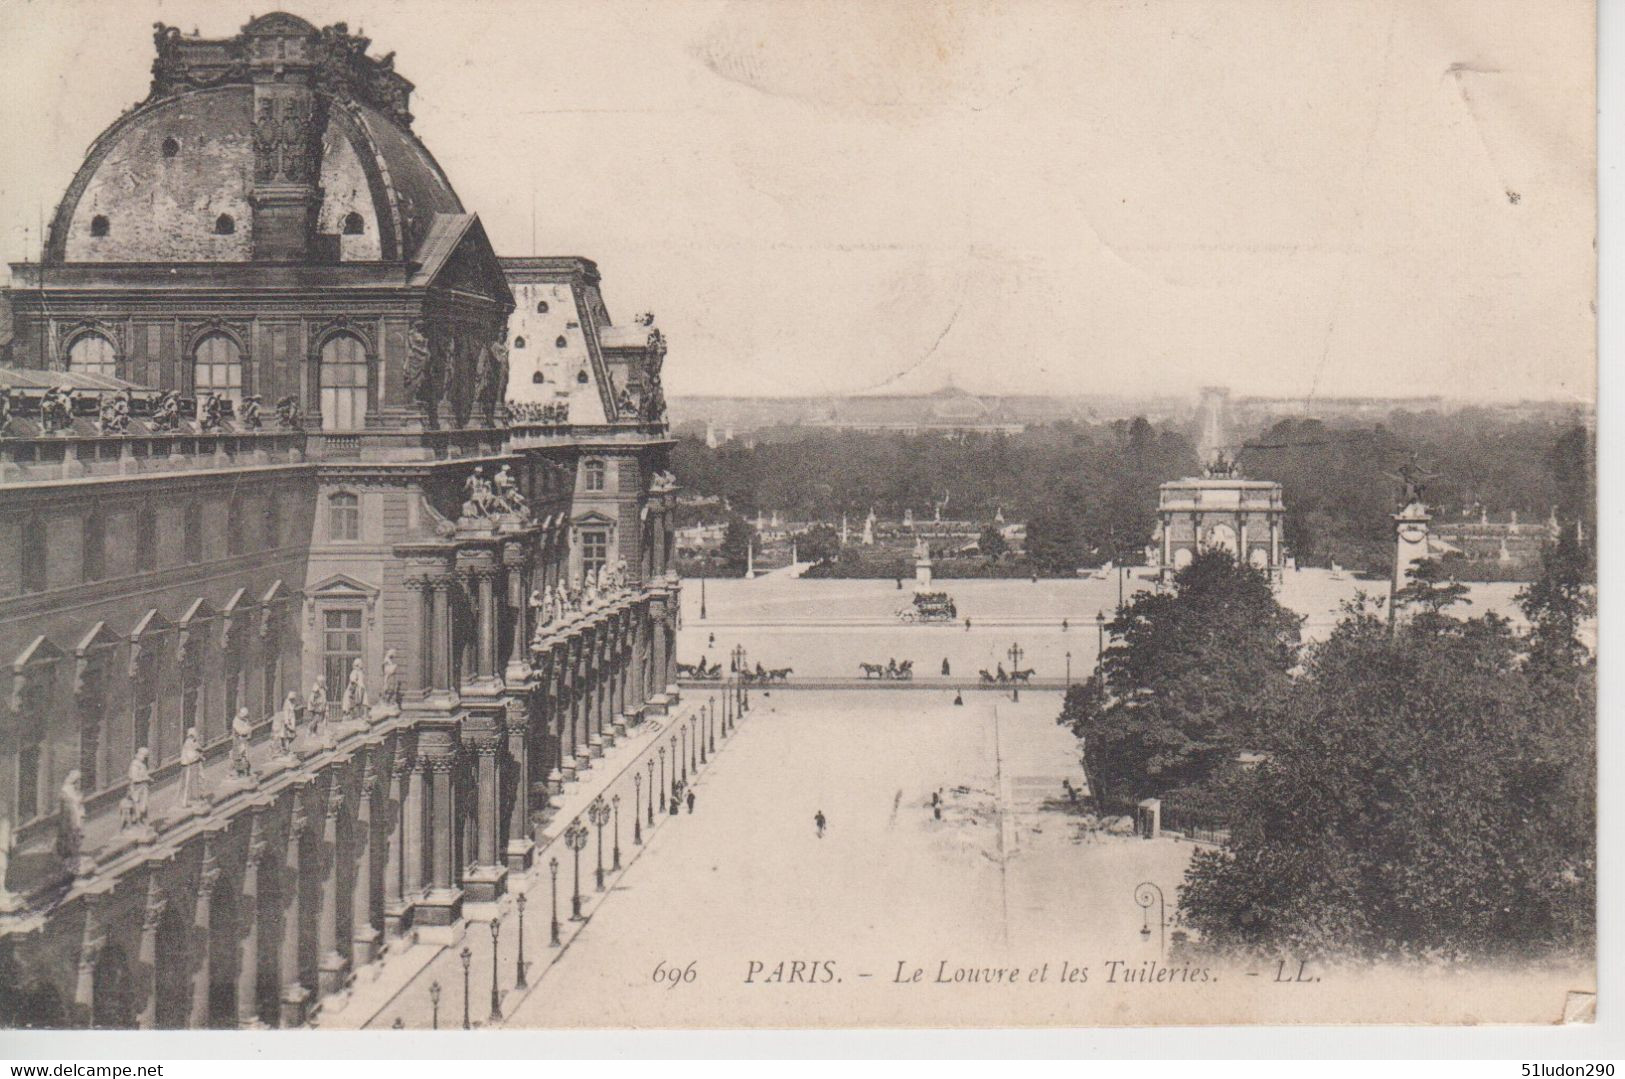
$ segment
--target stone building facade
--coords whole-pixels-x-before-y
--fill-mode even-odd
[[[648,326],[635,350],[586,341],[583,389],[607,407],[561,420],[509,407],[509,325],[528,274],[508,271],[411,126],[410,84],[349,31],[277,14],[255,19],[229,40],[204,40],[159,27],[151,94],[98,137],[56,211],[42,263],[13,266],[14,367],[0,373],[0,853],[0,1008],[9,1022],[106,1027],[293,1025],[406,932],[456,923],[464,901],[493,900],[530,860],[535,824],[609,743],[672,701],[678,583],[671,558],[675,495],[663,407],[619,408],[626,384],[657,386],[665,342]]]

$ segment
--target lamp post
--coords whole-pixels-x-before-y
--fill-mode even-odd
[[[558,913],[558,877],[559,863],[557,857],[552,857],[549,862],[552,890],[552,910],[550,940],[550,946],[555,947],[560,946],[560,923]]]
[[[1106,622],[1103,611],[1097,611],[1097,665],[1096,670],[1097,678],[1103,672],[1104,638],[1104,629]]]
[[[650,757],[647,762],[648,772],[648,784],[650,788],[650,795],[646,812],[648,826],[652,828],[655,822],[654,815],[654,803],[656,790],[654,772],[654,758]]]
[[[621,852],[619,845],[619,811],[620,797],[617,793],[611,799],[614,821],[613,833],[614,841],[612,870],[620,871],[622,867]]]
[[[1066,687],[1069,689],[1071,685],[1071,653],[1069,649],[1065,654],[1066,668]]]
[[[600,795],[588,807],[588,816],[597,833],[596,854],[596,890],[600,892],[604,891],[605,872],[603,858],[602,833],[604,826],[608,823],[611,812],[610,807]]]
[[[588,829],[577,819],[566,829],[564,836],[567,846],[574,853],[574,873],[571,921],[584,921],[581,912],[582,900],[580,890],[580,854],[587,844],[588,836]]]
[[[493,917],[490,924],[493,962],[489,1021],[493,1023],[500,1021],[501,1017],[498,975],[498,954],[500,927],[500,917]]]
[[[641,789],[643,782],[643,774],[640,770],[634,772],[635,802],[633,820],[634,818],[634,830],[633,841],[634,845],[642,845],[641,835],[643,814],[641,798]]]
[[[707,756],[706,733],[708,729],[708,719],[706,711],[703,707],[697,713],[697,718],[700,725],[696,735],[700,763],[707,763]]]
[[[524,917],[527,901],[525,893],[521,892],[516,899],[518,922],[516,973],[516,989],[523,989],[528,987],[527,968],[524,956]]]
[[[706,594],[706,568],[705,563],[702,559],[701,566],[701,595],[700,612],[699,616],[702,621],[707,618]]]
[[[698,771],[697,756],[699,736],[697,726],[698,717],[694,716],[685,725],[685,732],[689,745],[689,762],[691,770]]]
[[[688,775],[689,759],[689,724],[685,722],[679,732],[681,743],[680,757],[681,763],[681,778],[686,781]]]
[[[438,1012],[442,991],[441,983],[437,980],[431,983],[429,990],[432,1012],[432,1029],[438,1030]]]
[[[666,772],[665,768],[666,754],[666,746],[661,746],[658,750],[660,765],[659,808],[663,814],[666,809]],[[650,826],[653,827],[653,813],[654,797],[652,792],[651,797]]]
[[[1020,663],[1024,653],[1018,643],[1013,643],[1007,654],[1012,662],[1012,702],[1019,701],[1019,684],[1014,681],[1014,674],[1020,670]]]
[[[472,951],[466,946],[459,952],[463,971],[463,1030],[471,1029],[470,1014],[470,972],[472,957]]]
[[[716,751],[715,736],[716,732],[716,699],[713,695],[708,703],[709,739],[710,750],[714,754]]]
[[[1148,941],[1151,933],[1149,922],[1149,909],[1154,902],[1159,910],[1158,930],[1159,936],[1159,948],[1164,954],[1166,950],[1165,937],[1166,923],[1164,894],[1159,886],[1152,882],[1146,881],[1137,885],[1134,895],[1136,904],[1143,910],[1143,922],[1141,932],[1142,939]]]

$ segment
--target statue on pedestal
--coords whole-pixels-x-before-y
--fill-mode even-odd
[[[277,743],[279,755],[285,757],[292,757],[292,746],[297,734],[298,715],[303,705],[296,691],[291,690],[287,693],[282,709],[277,712],[273,719],[273,735]]]
[[[233,744],[232,749],[232,760],[233,774],[238,778],[251,779],[254,773],[249,757],[250,740],[252,733],[252,725],[246,708],[240,708],[232,723]]]
[[[528,516],[529,512],[528,502],[520,490],[508,464],[502,464],[493,481],[495,499],[501,506],[504,511],[518,514],[522,516]]]
[[[179,761],[183,769],[180,798],[180,804],[184,807],[206,800],[203,790],[203,775],[202,754],[195,728],[188,728],[180,750]]]
[[[80,771],[74,768],[67,773],[58,794],[56,852],[75,872],[79,871],[85,819]]]
[[[382,700],[385,704],[399,706],[402,694],[399,672],[399,665],[396,659],[396,649],[388,649],[385,654],[382,666],[381,679],[381,690]]]
[[[150,764],[150,750],[144,746],[137,749],[127,772],[128,782],[128,795],[130,802],[130,819],[125,826],[138,826],[146,824],[148,820],[151,777]]]
[[[327,694],[324,678],[319,675],[315,680],[307,700],[306,707],[310,722],[311,736],[320,738],[323,733],[327,716]]]
[[[345,722],[358,722],[365,720],[366,698],[366,688],[363,665],[360,658],[356,658],[353,662],[346,687],[341,698],[341,712]]]
[[[258,430],[262,428],[261,413],[261,395],[249,395],[244,398],[239,421],[241,426],[246,430]]]
[[[179,396],[173,391],[167,391],[162,394],[154,408],[149,424],[154,431],[167,432],[177,430],[180,421]]]

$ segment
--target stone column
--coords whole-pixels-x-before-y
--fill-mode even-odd
[[[453,772],[456,757],[450,753],[436,756],[427,762],[431,785],[431,888],[449,890],[454,887],[453,866],[453,829],[456,824],[453,811]]]
[[[531,783],[528,738],[529,696],[520,698],[508,698],[506,715],[507,752],[513,781],[513,798],[507,824],[507,840],[504,853],[509,872],[525,872],[530,868],[534,847],[530,832],[529,809]]]
[[[302,849],[303,836],[308,824],[301,801],[302,795],[299,788],[294,788],[286,841],[285,859],[280,887],[285,897],[285,913],[279,956],[279,976],[282,982],[280,1027],[287,1028],[303,1025],[309,993],[302,980],[301,957],[302,905],[301,889],[303,868]]]
[[[456,674],[451,668],[452,658],[452,637],[450,591],[457,584],[451,575],[442,575],[433,579],[431,613],[432,630],[433,688],[440,691],[450,691],[453,687]]]
[[[209,1024],[209,1002],[210,998],[212,894],[221,873],[206,839],[194,910],[193,937],[193,948],[196,954],[196,965],[193,973],[190,1011],[188,1025],[192,1029],[206,1029]]]
[[[499,787],[501,780],[498,757],[503,745],[498,737],[476,745],[477,768],[475,780],[478,801],[477,818],[477,845],[476,858],[478,866],[493,866],[498,863],[499,801]]]
[[[322,996],[330,995],[343,987],[347,970],[347,961],[337,948],[337,881],[341,857],[337,834],[337,821],[345,802],[341,770],[336,767],[331,769],[332,775],[325,805],[322,845],[324,857],[318,917],[318,989]]]
[[[137,1017],[137,1028],[142,1029],[153,1029],[155,1025],[158,988],[157,971],[157,939],[160,922],[168,902],[160,881],[160,869],[156,865],[148,871],[148,884],[139,945],[138,962],[142,977],[145,981],[142,1007]]]
[[[408,908],[425,890],[425,868],[427,857],[427,848],[425,842],[425,821],[427,812],[425,802],[427,761],[415,757],[402,770],[404,796],[402,822],[402,881],[403,897]]]
[[[245,854],[244,870],[239,897],[239,918],[244,929],[240,943],[236,997],[238,1027],[244,1029],[255,1029],[263,1026],[260,1016],[258,998],[260,930],[260,866],[266,850],[262,812],[253,809],[250,821],[250,834]]]
[[[359,757],[361,774],[353,836],[355,851],[355,864],[351,900],[351,971],[357,971],[372,960],[377,952],[380,934],[373,921],[373,851],[372,812],[374,800],[379,795],[371,754],[364,749]]]
[[[476,676],[482,681],[494,678],[496,667],[497,633],[494,586],[495,570],[481,567],[471,574],[477,600],[477,639]]]
[[[590,767],[590,759],[602,756],[602,743],[595,726],[596,695],[594,661],[596,627],[590,624],[581,632],[577,653],[577,680],[580,688],[579,717],[581,725],[581,738],[587,759],[583,767]]]
[[[435,630],[435,589],[433,579],[429,577],[415,577],[408,581],[408,585],[417,596],[418,653],[417,660],[417,688],[425,695],[436,685]]]
[[[383,872],[383,896],[384,930],[389,941],[395,939],[407,928],[409,907],[404,898],[404,875],[405,861],[403,851],[406,809],[404,787],[411,779],[404,747],[397,742],[395,756],[390,765],[390,779],[385,811],[388,826],[387,831]]]
[[[96,967],[101,949],[106,943],[101,917],[105,896],[91,892],[81,899],[85,911],[78,962],[74,1001],[81,1025],[88,1028],[94,1025],[95,1003],[94,988]]]
[[[1162,561],[1164,569],[1171,569],[1173,561],[1171,527],[1172,529],[1172,514],[1163,514],[1163,548]]]
[[[668,642],[666,632],[666,597],[662,594],[653,597],[650,606],[650,627],[653,649],[653,671],[654,683],[650,688],[654,696],[663,696],[667,680],[667,650]]]

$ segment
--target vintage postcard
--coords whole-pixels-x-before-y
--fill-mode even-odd
[[[1597,994],[1595,8],[1582,0],[1004,0],[480,0],[304,0],[274,12],[230,0],[6,0],[0,198],[0,1028],[272,1031],[1591,1023]]]

